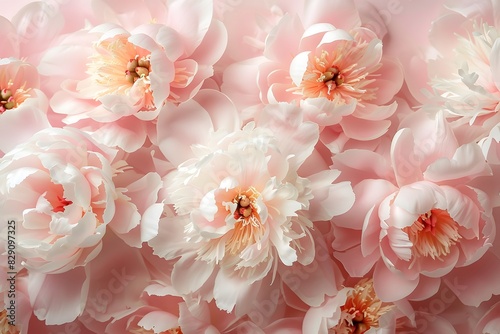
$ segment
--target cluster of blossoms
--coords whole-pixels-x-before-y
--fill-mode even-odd
[[[0,332],[9,334],[94,333],[118,334],[281,333],[361,334],[366,333],[497,333],[500,326],[500,246],[495,227],[500,223],[500,7],[497,0],[386,1],[382,0],[135,0],[24,0],[9,4],[0,17],[0,296]]]

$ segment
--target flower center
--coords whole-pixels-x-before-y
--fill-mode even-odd
[[[128,333],[135,334],[154,334],[154,331],[152,330],[147,330],[142,327],[137,327],[128,331],[130,332]],[[158,333],[161,334],[183,334],[179,326],[175,328],[172,328],[165,331]]]
[[[322,97],[332,100],[339,100],[347,103],[349,99],[355,99],[361,101],[366,101],[375,99],[376,88],[368,86],[375,81],[368,77],[373,76],[373,72],[380,68],[381,64],[375,65],[370,68],[358,65],[367,51],[368,45],[365,41],[346,41],[338,43],[335,48],[329,51],[325,50],[321,50],[319,54],[311,52],[306,69],[299,87],[294,89],[296,93],[301,94],[303,98],[313,98]]]
[[[149,81],[149,72],[151,71],[151,67],[149,57],[141,57],[139,60],[139,55],[136,55],[135,58],[129,60],[126,67],[125,74],[126,79],[131,83],[135,83],[138,79],[143,78]]]
[[[382,302],[375,293],[373,286],[373,280],[363,279],[353,288],[347,296],[346,302],[341,308],[341,318],[338,324],[329,330],[329,333],[342,334],[361,334],[366,332],[371,328],[377,328],[379,325],[379,318],[384,314],[393,308],[393,306]]]
[[[9,313],[5,309],[0,312],[0,333],[9,334],[16,334],[20,333],[20,329],[19,331],[16,326],[12,326],[9,322],[12,321],[7,317]]]
[[[452,247],[461,237],[458,231],[458,225],[450,216],[446,210],[437,209],[433,209],[421,215],[411,226],[403,228],[404,232],[408,234],[409,240],[413,243],[412,250],[415,257],[430,257],[433,259],[440,258],[450,253]]]
[[[45,196],[46,200],[50,203],[52,207],[52,211],[55,213],[60,212],[64,212],[66,206],[72,204],[73,202],[65,199],[62,194],[63,194],[63,189],[61,185],[57,185],[56,184],[55,189],[52,189],[45,194]]]
[[[226,251],[232,254],[238,254],[245,248],[248,246],[259,242],[263,234],[262,223],[258,211],[259,210],[255,202],[260,195],[252,186],[247,191],[238,193],[233,200],[233,203],[238,204],[233,214],[236,221],[231,236],[226,243]]]
[[[11,109],[16,108],[29,97],[28,93],[29,89],[24,89],[24,85],[16,90],[11,89],[13,84],[11,80],[10,82],[9,80],[8,87],[0,90],[0,114],[4,113],[7,110]]]
[[[125,36],[118,36],[111,39],[105,40],[95,46],[96,53],[91,57],[91,61],[88,66],[88,72],[94,85],[91,87],[85,87],[84,90],[89,92],[95,100],[103,96],[112,94],[125,95],[129,94],[130,90],[134,89],[142,92],[144,103],[143,109],[150,110],[155,108],[153,101],[152,91],[150,85],[150,73],[152,69],[150,61],[150,52],[135,45],[129,42]]]

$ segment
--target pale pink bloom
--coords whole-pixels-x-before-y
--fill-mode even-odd
[[[500,121],[499,111],[500,87],[500,64],[498,60],[500,56],[500,26],[495,26],[485,22],[483,18],[467,19],[455,14],[457,20],[463,20],[455,23],[454,33],[445,37],[451,28],[444,24],[437,24],[433,32],[439,38],[453,38],[455,43],[451,55],[449,49],[441,50],[442,45],[438,44],[440,55],[435,61],[429,64],[430,84],[439,96],[436,102],[443,104],[447,111],[447,117],[454,121],[454,125],[460,132],[463,142],[476,140],[485,136],[495,124]],[[447,16],[446,20],[451,21]],[[434,42],[439,43],[440,39]]]
[[[499,84],[498,75],[498,44],[499,24],[496,19],[499,9],[493,0],[483,0],[474,2],[466,1],[423,1],[402,6],[401,15],[391,16],[393,39],[386,44],[389,53],[399,58],[405,70],[405,80],[411,94],[406,96],[410,102],[414,97],[420,104],[424,103],[430,107],[434,106],[436,110],[445,110],[447,117],[457,131],[457,138],[461,144],[477,140],[485,136],[500,119],[498,115]],[[411,24],[407,24],[410,15],[422,18]],[[410,39],[413,43],[405,43]]]
[[[67,35],[55,46],[46,51],[39,67],[40,73],[50,78],[52,90],[56,90],[50,104],[55,112],[66,115],[64,122],[93,132],[94,137],[110,146],[118,146],[129,152],[137,150],[154,128],[153,122],[161,110],[168,112],[167,102],[177,104],[193,97],[207,78],[213,74],[213,65],[223,53],[226,42],[225,28],[221,23],[212,19],[212,7],[209,1],[188,1],[182,0],[170,4],[166,11],[156,13],[160,17],[150,17],[151,22],[129,27],[111,23],[105,23]],[[60,91],[57,85],[62,82]],[[180,19],[187,16],[188,20]]]
[[[312,333],[325,334],[334,333],[338,334],[363,333],[373,333],[381,331],[385,333],[394,333],[395,321],[394,315],[392,311],[395,310],[393,303],[383,303],[377,296],[374,290],[372,279],[362,279],[353,287],[344,287],[334,297],[328,297],[322,305],[318,307],[313,307],[308,310],[304,318],[302,329],[304,333]]]
[[[384,158],[367,151],[357,150],[348,151],[334,158],[334,166],[344,170],[337,162],[352,170],[363,168],[368,170],[367,177],[359,181],[353,188],[358,197],[351,211],[333,221],[336,227],[334,245],[338,251],[335,256],[340,260],[351,275],[364,275],[375,263],[374,280],[375,290],[382,300],[393,301],[405,298],[428,298],[432,287],[441,282],[440,277],[451,277],[462,269],[468,270],[477,263],[477,270],[487,262],[490,256],[485,254],[495,240],[495,227],[490,199],[485,191],[469,185],[474,179],[490,175],[491,170],[484,160],[479,146],[475,143],[459,146],[449,125],[444,120],[442,113],[433,120],[420,113],[415,113],[402,122],[403,126],[411,124],[411,128],[402,128],[395,136],[391,149],[392,175]],[[489,298],[491,286],[476,287],[482,291],[474,296],[462,293],[458,296],[464,303],[473,304]],[[470,276],[470,284],[479,282]],[[347,159],[357,159],[353,164]],[[399,289],[392,289],[393,285],[398,285]]]
[[[48,100],[40,88],[39,76],[35,67],[27,63],[14,58],[4,58],[0,60],[0,131],[4,139],[0,141],[0,152],[6,153],[17,145],[24,142],[40,130],[50,127],[47,117]]]
[[[383,56],[382,42],[375,33],[361,26],[358,12],[352,2],[346,2],[330,20],[316,11],[316,20],[309,19],[304,23],[297,14],[287,13],[270,32],[267,37],[263,56],[250,59],[229,66],[224,73],[222,91],[235,98],[250,116],[258,110],[259,103],[295,102],[304,108],[308,120],[312,120],[322,126],[341,125],[329,129],[335,133],[321,139],[331,147],[338,146],[339,136],[365,141],[376,139],[383,135],[392,123],[387,120],[395,111],[397,104],[393,101],[394,95],[400,90],[403,80],[402,71],[397,63]],[[257,80],[257,88],[246,80],[243,83],[240,79],[242,75]],[[245,92],[251,92],[253,96],[245,96]],[[254,73],[257,66],[259,73]],[[254,100],[259,95],[260,101]],[[352,18],[351,22],[345,18]]]
[[[112,178],[115,172],[110,163],[115,153],[98,145],[85,134],[77,130],[69,129],[49,128],[37,133],[28,142],[18,145],[0,160],[0,170],[2,205],[2,218],[15,220],[17,231],[17,254],[19,259],[26,268],[43,273],[59,273],[67,271],[77,266],[85,265],[99,253],[101,246],[101,239],[106,229],[115,214],[115,201],[117,194]]]
[[[313,123],[300,121],[298,108],[291,105],[269,106],[269,118],[258,125],[252,122],[239,129],[235,109],[222,94],[207,90],[190,101],[158,119],[159,144],[165,156],[177,166],[176,170],[168,174],[165,179],[166,203],[174,205],[176,216],[160,221],[159,236],[149,242],[159,256],[171,259],[182,255],[174,267],[172,281],[175,288],[183,294],[196,293],[206,300],[212,293],[219,308],[228,310],[245,308],[245,298],[254,299],[257,294],[248,295],[251,288],[266,285],[261,282],[283,274],[288,266],[298,271],[303,266],[315,265],[315,240],[312,229],[314,221],[326,221],[350,208],[354,200],[350,185],[346,182],[331,184],[338,176],[338,171],[326,170],[312,174],[298,174],[297,170],[312,153],[318,138],[318,127]],[[326,282],[326,275],[334,272],[327,258],[323,272],[317,270],[310,275],[309,281],[317,280],[317,285],[307,287],[303,284],[294,290],[306,303],[317,304],[322,302],[325,293],[335,293],[335,282]],[[175,133],[187,133],[191,136],[175,137]],[[331,201],[337,204],[325,205]]]

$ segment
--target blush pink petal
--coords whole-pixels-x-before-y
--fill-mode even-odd
[[[390,102],[399,91],[403,85],[404,77],[403,71],[402,67],[400,63],[394,60],[389,59],[386,56],[382,61],[383,63],[382,68],[376,72],[381,76],[376,80],[376,85],[378,88],[375,100],[371,101],[374,104],[382,106],[383,105]]]
[[[180,294],[187,294],[198,290],[207,279],[211,276],[214,271],[214,265],[203,261],[199,261],[192,255],[184,255],[175,263],[172,274],[172,283]]]
[[[277,62],[290,61],[293,57],[294,53],[290,50],[300,44],[300,38],[304,30],[300,19],[297,15],[285,14],[278,24],[270,32],[266,39],[266,47],[264,51],[264,54],[267,58]]]
[[[499,57],[492,56],[500,54],[500,42],[497,38],[494,43],[492,47],[491,53],[489,61],[490,61],[490,68],[493,81],[496,86],[497,90],[500,90],[500,62]]]
[[[226,95],[218,93],[216,90],[206,89],[198,92],[194,99],[197,102],[209,113],[214,130],[218,130],[233,131],[241,128],[241,123],[239,115],[232,100],[229,99]]]
[[[201,44],[197,48],[191,56],[192,58],[197,60],[201,64],[213,64],[217,62],[221,57],[226,49],[227,41],[227,31],[225,26],[221,21],[213,20]]]
[[[333,241],[330,243],[334,251],[334,255],[335,257],[337,252],[343,252],[355,247],[359,247],[360,232],[352,229],[336,226],[336,220],[333,220],[334,225],[330,233],[332,233]]]
[[[16,29],[9,20],[4,17],[5,16],[0,16],[0,30],[2,37],[0,40],[3,46],[0,51],[0,58],[15,57],[19,56],[19,40],[17,34]]]
[[[358,27],[361,23],[354,1],[349,0],[345,1],[311,0],[313,1],[307,1],[304,8],[303,15],[304,24],[307,26],[317,23],[324,22],[334,22],[335,26],[340,29],[350,30],[353,27]]]
[[[184,232],[184,228],[183,219],[176,217],[160,218],[158,235],[147,243],[154,249],[154,254],[159,257],[166,258],[176,258],[193,248],[193,247],[186,243],[183,238]]]
[[[391,160],[395,170],[395,173],[398,185],[403,186],[423,179],[418,159],[413,149],[414,143],[414,137],[410,129],[406,128],[397,132],[393,138],[391,148]]]
[[[437,160],[433,163],[425,170],[424,175],[425,179],[436,183],[448,181],[447,184],[452,184],[456,183],[460,184],[479,176],[491,175],[491,170],[486,162],[479,146],[475,143],[471,143],[462,146],[457,149],[452,159],[448,159],[444,158]]]
[[[58,325],[68,323],[74,321],[79,314],[83,311],[84,303],[87,298],[89,286],[86,269],[82,268],[77,268],[62,274],[47,275],[39,273],[31,273],[29,279],[30,300],[33,307],[33,311],[37,318],[44,321],[48,325]]]
[[[169,4],[168,12],[166,22],[167,25],[172,27],[182,35],[184,43],[184,55],[191,55],[194,51],[201,43],[210,26],[213,10],[213,4],[208,0],[181,0]],[[185,19],[183,15],[179,15],[179,13],[190,13]]]
[[[333,217],[346,213],[352,207],[355,202],[355,195],[350,184],[348,181],[337,183],[333,185],[331,183],[337,178],[340,173],[339,171],[327,170],[310,176],[309,178],[313,183],[313,188],[317,190],[313,191],[314,198],[309,209],[312,213],[310,219],[313,221],[325,221],[329,220]]]
[[[419,283],[416,289],[409,295],[408,295],[407,299],[413,301],[418,301],[425,300],[431,298],[437,294],[442,282],[441,278],[434,278],[421,275],[419,279]]]
[[[110,147],[119,147],[128,152],[133,152],[140,148],[143,145],[146,138],[146,124],[137,120],[137,118],[133,116],[129,116],[120,119],[112,123],[105,123],[92,133],[93,137],[99,141]]]
[[[386,133],[392,123],[388,120],[374,121],[369,121],[361,119],[351,117],[349,118],[344,118],[340,123],[345,134],[350,138],[358,140],[365,141],[376,139],[380,137]]]
[[[390,271],[385,264],[379,261],[376,265],[373,276],[374,284],[374,288],[377,295],[382,301],[389,302],[400,300],[406,297],[415,290],[419,282],[419,278],[411,280],[407,278],[401,273],[397,271]],[[399,287],[396,289],[393,287]]]
[[[38,2],[32,2],[21,8],[12,18],[11,22],[15,26],[19,37],[20,45],[20,53],[25,56],[29,56],[31,62],[37,64],[39,53],[45,49],[47,45],[50,45],[52,41],[58,37],[64,25],[64,18],[59,8],[46,3]],[[43,24],[39,24],[40,20],[48,20]]]
[[[334,257],[341,262],[344,268],[351,277],[362,277],[370,271],[380,258],[380,254],[377,250],[368,254],[364,255],[361,248],[358,244],[357,246],[353,247],[342,252],[335,252]],[[359,244],[359,238],[358,241]]]
[[[500,275],[499,257],[488,251],[480,260],[466,267],[455,269],[443,279],[446,284],[464,304],[476,307],[483,301],[488,300],[491,296],[500,294],[500,289],[497,283]]]
[[[246,281],[239,277],[235,277],[235,275],[230,276],[222,270],[219,270],[215,278],[215,282],[213,290],[213,295],[216,301],[217,307],[228,312],[232,311],[235,306],[239,301],[242,297],[250,291],[251,287]]]
[[[126,244],[117,236],[111,232],[107,234],[103,241],[103,249],[101,254],[86,269],[88,272],[89,286],[85,309],[90,317],[100,322],[105,322],[111,319],[125,310],[125,305],[134,308],[142,304],[140,297],[151,278],[144,259],[139,250],[139,249],[131,247]],[[111,294],[112,298],[106,299]]]
[[[334,280],[336,268],[336,265],[330,257],[317,255],[318,258],[314,259],[312,263],[306,266],[302,266],[298,264],[294,264],[292,267],[280,272],[280,275],[284,275],[301,277],[299,284],[290,284],[290,287],[298,297],[308,305],[313,306],[319,306],[324,300],[326,296],[333,296],[338,290],[337,286],[339,283]],[[320,245],[316,247],[324,247]],[[300,276],[305,276],[304,278]]]
[[[333,161],[335,168],[341,170],[342,174],[341,175],[354,184],[357,184],[365,179],[384,179],[390,182],[393,177],[392,175],[391,167],[383,156],[375,152],[365,149],[350,149],[338,154],[333,157]]]

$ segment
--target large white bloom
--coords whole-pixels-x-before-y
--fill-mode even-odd
[[[317,142],[319,133],[317,125],[309,122],[296,122],[285,127],[275,119],[273,125],[274,129],[249,123],[240,130],[229,132],[223,130],[213,131],[205,142],[191,145],[193,156],[168,175],[165,180],[167,202],[173,204],[176,214],[176,218],[164,220],[160,226],[159,237],[151,243],[157,254],[168,259],[182,256],[175,266],[172,280],[175,288],[182,293],[190,293],[214,283],[213,294],[219,308],[231,310],[237,302],[238,293],[230,292],[227,284],[238,284],[245,288],[269,275],[275,278],[280,266],[309,265],[314,259],[314,241],[311,231],[314,221],[326,221],[350,208],[355,200],[349,182],[331,184],[339,175],[338,171],[328,169],[317,173],[308,173],[307,167],[301,177],[298,172],[305,159],[311,155]],[[297,112],[298,107],[284,105],[270,107],[275,114]],[[290,120],[297,115],[289,115]]]

